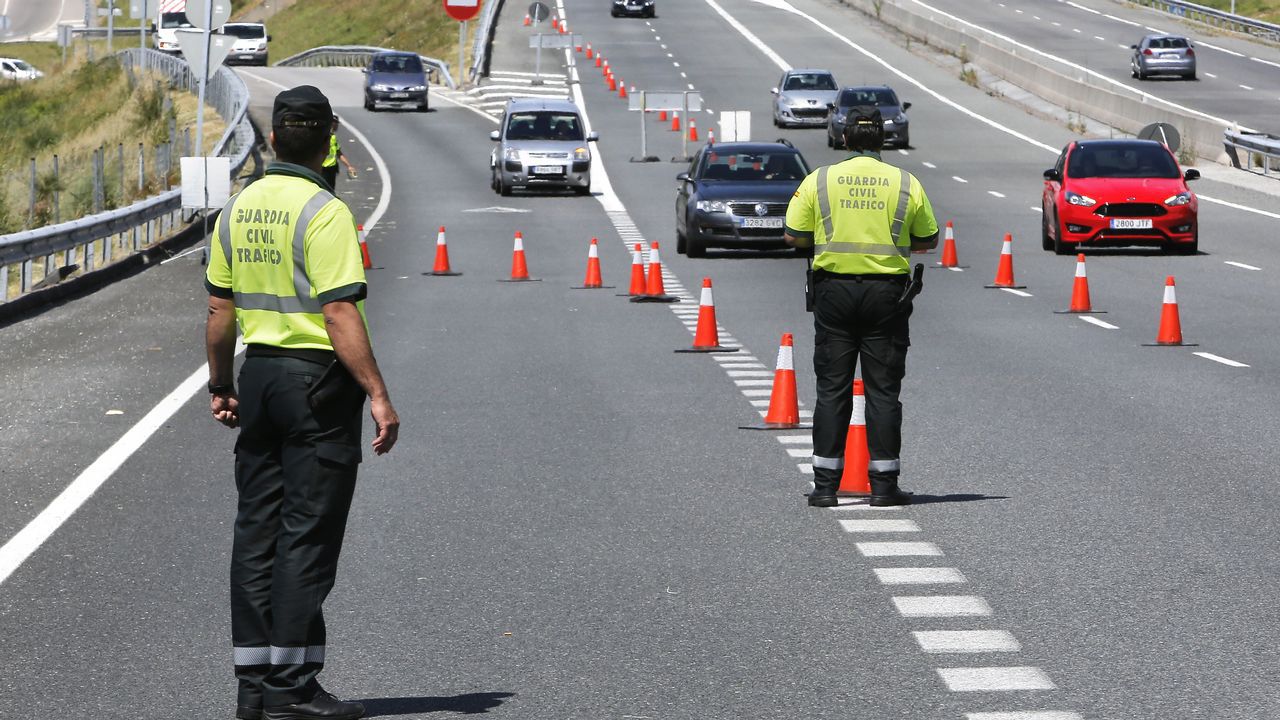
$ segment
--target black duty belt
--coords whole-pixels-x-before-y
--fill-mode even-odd
[[[852,274],[836,273],[820,269],[814,269],[814,278],[858,282],[870,281],[887,282],[906,285],[910,278],[909,274],[904,273],[898,274]]]
[[[336,359],[336,354],[331,350],[296,348],[287,348],[258,344],[249,344],[246,349],[246,358],[261,357],[277,357],[297,359],[323,365],[328,365]]]

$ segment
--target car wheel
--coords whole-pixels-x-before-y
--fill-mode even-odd
[[[909,134],[904,133],[901,141],[900,148],[905,149],[910,149],[910,145]]]
[[[687,254],[687,238],[684,233],[680,232],[677,228],[676,235],[677,242],[676,245],[676,250],[678,254]]]
[[[1194,71],[1189,74],[1185,76],[1185,79],[1194,81],[1197,80],[1197,75]]]
[[[1135,77],[1141,81],[1145,81],[1147,79],[1147,75],[1141,67],[1142,66],[1138,66]]]
[[[580,196],[587,196],[591,194],[591,188],[589,184],[585,186],[577,186],[573,188],[574,193]]]
[[[706,247],[701,240],[693,238],[686,238],[685,247],[685,253],[688,258],[704,258],[706,255]]]
[[[1052,244],[1052,248],[1055,254],[1060,255],[1070,255],[1077,253],[1077,243],[1063,242],[1061,229],[1060,229]]]
[[[1139,78],[1137,67],[1131,64],[1131,77],[1135,79]]]
[[[512,188],[505,180],[500,172],[494,171],[497,173],[496,178],[496,189],[501,196],[510,196],[512,192]]]
[[[367,96],[364,101],[364,109],[371,112],[375,111],[375,107]]]

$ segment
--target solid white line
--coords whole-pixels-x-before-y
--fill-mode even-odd
[[[1270,61],[1254,57],[1250,57],[1250,60],[1260,63],[1275,67],[1280,68],[1280,63]]]
[[[1224,261],[1224,263],[1232,266],[1248,270],[1259,271],[1263,268],[1233,261]]]
[[[840,520],[839,522],[845,532],[854,533],[862,532],[877,533],[920,532],[920,527],[912,520]]]
[[[900,596],[891,599],[899,613],[905,617],[957,617],[988,616],[992,614],[992,609],[984,598],[977,596]]]
[[[1245,57],[1245,54],[1241,53],[1208,43],[1199,39],[1198,43],[1200,46],[1216,50],[1238,58]]]
[[[0,547],[0,585],[63,524],[162,426],[208,381],[208,364],[202,366],[182,382],[91,464],[61,493],[42,511],[11,539]]]
[[[925,542],[863,542],[854,544],[858,551],[865,557],[931,556],[942,556],[943,552],[936,544]]]
[[[1096,10],[1079,4],[1075,2],[1069,0],[1066,4],[1072,7],[1097,15],[1102,15],[1101,11]]]
[[[895,584],[947,584],[964,583],[968,581],[959,570],[952,568],[875,568],[874,572],[881,583],[886,585]]]
[[[1138,27],[1141,25],[1139,23],[1135,22],[1108,14],[1104,14],[1106,18],[1134,27]],[[1127,48],[1129,46],[1124,46]]]
[[[999,288],[1002,290],[1009,293],[1022,297],[1034,297],[1031,293],[1024,292],[1024,291],[1012,288]]]
[[[1223,364],[1231,367],[1242,368],[1246,368],[1250,367],[1249,365],[1210,353],[1204,352],[1194,352],[1193,354],[1203,358]]]
[[[1078,316],[1081,321],[1106,329],[1113,330],[1118,330],[1119,327],[1101,320],[1095,317],[1087,315]]]
[[[1039,711],[1016,711],[1014,712],[989,712],[969,713],[965,715],[966,720],[1084,720],[1082,716],[1073,712]]]
[[[919,631],[912,633],[923,651],[927,653],[971,653],[994,652],[1018,652],[1021,648],[1020,644],[1010,632],[998,630],[977,630],[973,631]]]
[[[940,668],[936,671],[951,692],[1042,690],[1052,690],[1057,688],[1043,671],[1034,667],[981,667],[977,668]]]

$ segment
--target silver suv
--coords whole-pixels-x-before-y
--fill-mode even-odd
[[[540,186],[569,188],[581,195],[590,194],[592,154],[587,144],[598,140],[598,133],[586,133],[581,113],[575,103],[566,99],[511,99],[505,110],[500,130],[491,131],[490,138],[498,144],[491,154],[491,187],[501,195],[509,195],[513,189],[532,189]]]

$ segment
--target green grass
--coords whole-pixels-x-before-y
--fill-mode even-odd
[[[457,23],[446,15],[440,2],[419,0],[304,0],[270,18],[266,23],[272,36],[271,54],[274,59],[281,59],[314,47],[325,45],[370,45],[410,51],[456,63],[458,30]],[[255,4],[249,0],[241,0],[244,6]]]
[[[1280,1],[1274,0],[1236,0],[1236,13],[1240,15],[1270,22],[1280,22]],[[1229,11],[1231,7],[1231,0],[1196,0],[1199,4],[1225,11]]]

